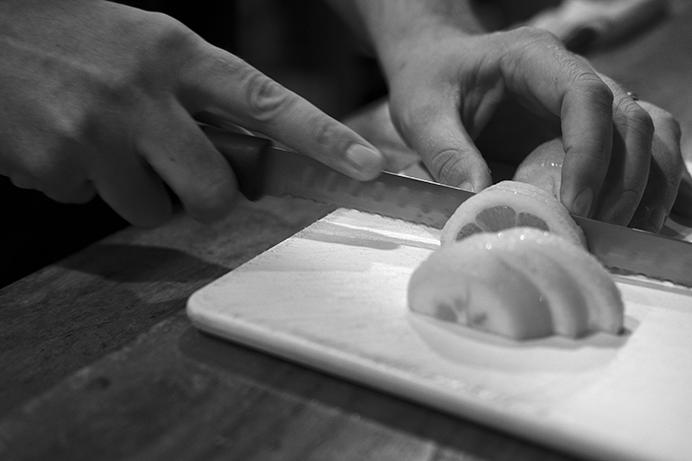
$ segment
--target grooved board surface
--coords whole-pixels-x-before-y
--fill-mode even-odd
[[[685,459],[692,449],[689,433],[692,420],[692,291],[634,278],[616,277],[626,303],[626,336],[595,335],[579,341],[554,338],[518,344],[459,329],[409,313],[406,303],[406,286],[411,272],[437,245],[439,231],[342,208],[193,294],[188,302],[188,314],[197,327],[208,332],[498,428],[568,452],[605,459]]]

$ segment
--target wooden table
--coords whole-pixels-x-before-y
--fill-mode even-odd
[[[0,292],[0,459],[249,459],[508,460],[562,460],[570,457],[472,423],[200,333],[192,327],[182,311],[191,292],[229,271],[327,213],[330,208],[307,201],[270,199],[256,204],[243,204],[225,221],[205,227],[182,216],[155,230],[127,229],[7,287]],[[598,68],[621,80],[640,95],[670,110],[682,120],[686,149],[689,154],[692,129],[692,4],[674,1],[676,16],[631,42],[593,57]]]

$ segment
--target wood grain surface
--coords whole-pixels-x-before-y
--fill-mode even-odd
[[[240,206],[227,220],[205,227],[182,216],[155,230],[128,229],[0,290],[0,459],[249,459],[516,460],[563,460],[566,456],[459,419],[229,343],[210,338],[194,330],[181,312],[191,292],[234,268],[327,213],[330,208],[310,202],[294,200],[268,200],[258,204]],[[620,79],[643,97],[669,110],[681,120],[687,147],[692,133],[692,50],[690,2],[674,1],[676,15],[635,40],[594,56],[597,68]]]
[[[517,460],[562,460],[566,457],[461,420],[273,358],[264,354],[203,335],[191,326],[184,315],[178,313],[151,330],[132,344],[79,371],[0,423],[0,433],[4,442],[0,447],[2,459],[24,458],[29,459],[191,459],[362,460],[453,460],[478,459]]]
[[[184,308],[187,297],[196,289],[229,271],[322,216],[332,208],[306,201],[270,199],[255,205],[242,205],[226,220],[211,226],[204,226],[181,216],[161,228],[145,231],[132,228],[116,234],[60,262],[2,289],[0,295],[0,414],[20,405],[33,396],[47,389],[71,373],[129,342],[158,322]]]

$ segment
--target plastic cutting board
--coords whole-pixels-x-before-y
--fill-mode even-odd
[[[615,277],[626,303],[626,336],[593,335],[579,341],[554,338],[518,343],[491,337],[409,313],[406,303],[406,286],[412,270],[438,246],[438,230],[342,208],[194,293],[188,301],[188,314],[194,325],[204,331],[449,412],[571,453],[608,460],[689,460],[692,455],[692,290],[637,278]]]

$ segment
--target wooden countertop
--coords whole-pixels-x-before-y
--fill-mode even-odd
[[[268,199],[256,204],[243,203],[228,219],[211,226],[203,226],[182,215],[155,230],[126,229],[58,263],[49,266],[0,290],[0,459],[253,459],[530,460],[562,460],[570,457],[463,420],[200,333],[192,327],[182,311],[190,293],[239,265],[329,212],[331,208],[307,201]],[[692,151],[692,4],[674,1],[676,15],[631,42],[593,57],[597,68],[622,81],[645,98],[671,111],[682,121],[686,153]]]
[[[206,228],[182,216],[160,229],[148,231],[129,229],[108,238],[71,257],[0,291],[0,367],[0,410],[6,415],[0,422],[0,457],[71,459],[215,459],[460,459],[471,455],[478,459],[569,459],[551,451],[480,426],[199,333],[181,312],[190,293],[325,214],[330,209],[307,201],[270,199],[256,205],[242,205],[230,219]]]

